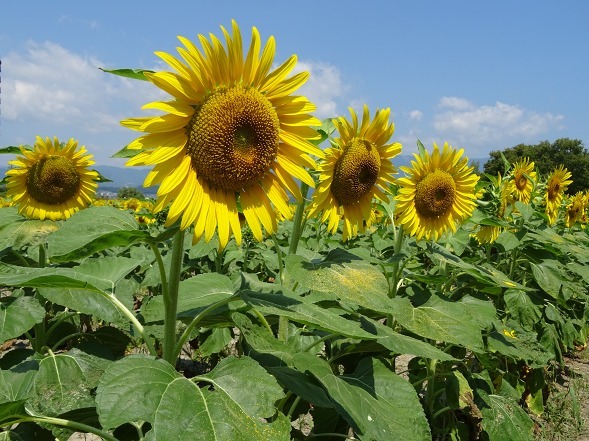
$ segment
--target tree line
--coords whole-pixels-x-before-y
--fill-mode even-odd
[[[545,141],[533,145],[521,144],[502,150],[495,150],[490,152],[490,158],[484,165],[484,173],[495,176],[499,173],[505,175],[505,163],[501,155],[511,164],[526,157],[535,162],[535,168],[540,177],[546,177],[561,164],[571,172],[573,183],[569,185],[567,193],[572,195],[589,189],[589,152],[584,146],[581,140],[565,138],[560,138],[553,142]]]

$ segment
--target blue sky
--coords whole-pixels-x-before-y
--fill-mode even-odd
[[[98,67],[168,69],[153,52],[158,50],[176,54],[177,34],[197,41],[197,33],[221,36],[220,25],[230,28],[231,19],[237,19],[247,46],[253,25],[258,28],[264,42],[272,34],[277,42],[276,63],[281,63],[293,53],[298,54],[299,70],[310,70],[311,76],[303,91],[317,106],[316,116],[323,118],[348,114],[348,106],[360,109],[365,102],[371,109],[391,107],[396,130],[393,138],[403,144],[403,155],[415,152],[418,138],[430,149],[433,142],[464,148],[470,158],[485,158],[491,150],[564,137],[579,139],[589,148],[589,89],[587,85],[589,32],[589,1],[497,0],[490,2],[466,1],[313,1],[286,2],[281,0],[204,2],[200,1],[51,1],[31,0],[20,2],[4,2],[0,9],[0,57],[2,62],[0,146],[34,143],[35,135],[76,139],[88,148],[100,165],[124,165],[124,160],[109,158],[139,134],[119,126],[120,119],[146,115],[140,106],[166,95],[148,82],[128,80],[101,72]],[[0,155],[0,166],[12,158]]]

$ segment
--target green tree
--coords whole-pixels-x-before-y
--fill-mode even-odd
[[[118,190],[117,194],[117,198],[120,199],[129,199],[133,198],[140,199],[144,199],[144,195],[141,191],[134,187],[122,187]]]
[[[501,152],[510,164],[526,157],[535,162],[536,169],[542,179],[546,179],[551,172],[561,164],[571,172],[573,182],[568,188],[567,194],[572,194],[589,189],[589,152],[580,140],[565,138],[560,138],[553,142],[543,141],[535,145],[520,144],[502,151],[495,150],[490,153],[490,159],[484,164],[484,172],[495,176],[499,173],[505,174],[505,165],[501,156]]]

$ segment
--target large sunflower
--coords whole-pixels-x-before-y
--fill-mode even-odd
[[[364,231],[364,221],[369,222],[371,215],[372,201],[374,197],[387,201],[382,189],[394,181],[393,174],[397,172],[390,160],[403,149],[400,143],[387,143],[394,132],[394,124],[389,122],[390,108],[377,110],[374,118],[371,122],[368,108],[365,104],[360,126],[355,110],[350,107],[351,121],[342,116],[333,120],[340,137],[334,140],[335,146],[325,150],[325,159],[319,167],[320,174],[318,187],[314,194],[313,201],[309,208],[310,217],[322,212],[321,222],[329,220],[328,230],[333,233],[337,230],[341,214],[344,223],[342,240],[345,241]]]
[[[563,165],[559,165],[550,175],[546,184],[545,202],[546,206],[545,211],[549,219],[550,224],[553,224],[557,221],[558,211],[562,202],[563,195],[567,188],[573,181],[570,179],[572,175]]]
[[[537,175],[534,170],[535,162],[530,162],[529,158],[524,158],[519,161],[516,161],[513,165],[513,186],[512,188],[515,199],[524,203],[529,203],[534,185],[537,179]]]
[[[314,187],[313,180],[304,167],[315,168],[316,164],[309,155],[322,156],[322,151],[308,141],[320,137],[310,126],[320,125],[320,121],[308,113],[316,108],[305,97],[289,95],[307,81],[309,72],[302,72],[288,78],[298,59],[295,54],[275,70],[271,70],[275,51],[275,40],[270,36],[260,56],[261,43],[258,29],[253,28],[250,48],[244,60],[239,26],[232,21],[232,36],[221,26],[227,47],[215,36],[210,33],[210,41],[203,35],[198,36],[202,51],[186,38],[178,37],[184,47],[177,48],[181,59],[164,52],[156,52],[175,72],[146,73],[146,77],[154,84],[171,95],[173,100],[146,104],[143,108],[158,109],[166,113],[162,116],[127,119],[121,122],[122,126],[148,133],[132,142],[127,148],[143,150],[127,162],[127,166],[154,165],[144,182],[145,187],[159,184],[155,212],[161,211],[171,201],[166,224],[170,225],[180,218],[182,230],[194,224],[193,243],[204,237],[207,242],[217,229],[221,248],[226,245],[232,232],[238,244],[242,241],[238,211],[239,205],[256,239],[263,240],[263,227],[268,234],[276,231],[276,219],[272,205],[287,217],[290,213],[288,190],[299,200],[301,195],[296,178]]]
[[[15,160],[10,160],[9,164],[15,166],[7,171],[7,196],[12,197],[12,205],[18,205],[20,213],[28,218],[58,220],[67,219],[78,210],[85,208],[90,204],[97,188],[98,173],[87,168],[94,164],[93,155],[87,154],[87,150],[82,146],[78,149],[78,142],[71,139],[63,146],[55,136],[52,142],[48,137],[44,139],[38,136],[32,150],[19,147],[23,156],[17,156]]]
[[[426,150],[422,156],[414,154],[416,160],[411,162],[412,167],[400,167],[408,176],[396,180],[400,187],[398,191],[396,211],[398,221],[410,235],[415,235],[418,240],[422,238],[437,240],[446,230],[456,231],[457,223],[471,215],[476,205],[475,186],[479,179],[477,175],[473,173],[473,167],[468,167],[468,158],[461,158],[464,149],[456,150],[445,143],[441,154],[435,142],[431,156]]]

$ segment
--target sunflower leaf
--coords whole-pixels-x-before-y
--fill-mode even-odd
[[[92,255],[94,253],[115,247],[127,247],[135,243],[150,240],[150,235],[145,231],[139,230],[137,222],[131,214],[112,207],[102,206],[100,207],[92,207],[82,210],[63,223],[61,228],[50,236],[47,241],[48,251],[48,256],[54,261],[62,262],[75,260]]]
[[[110,156],[113,158],[129,158],[133,157],[142,152],[142,150],[138,149],[130,149],[126,146],[120,150],[112,155]]]
[[[139,80],[148,81],[147,76],[146,78],[145,73],[152,73],[155,71],[140,69],[131,69],[127,68],[119,69],[110,69],[98,68],[104,72],[124,77]]]
[[[30,329],[36,324],[41,322],[45,316],[45,310],[38,300],[32,297],[4,297],[0,303],[0,344],[8,340],[19,336]]]
[[[377,359],[368,357],[361,360],[356,371],[352,374],[339,376],[334,374],[329,363],[311,354],[299,353],[294,355],[296,368],[301,372],[311,374],[323,387],[333,402],[337,411],[364,439],[383,440],[431,440],[430,428],[414,388],[405,380],[393,372],[383,363]]]
[[[19,147],[15,146],[8,146],[6,147],[0,148],[0,154],[21,154],[21,151]]]
[[[168,363],[146,356],[135,355],[124,358],[112,364],[100,380],[96,393],[97,410],[102,426],[111,429],[128,422],[145,421],[153,425],[151,439],[161,441],[185,439],[289,440],[290,426],[288,419],[281,415],[271,424],[261,423],[260,418],[268,418],[274,410],[273,403],[282,397],[282,391],[272,376],[249,357],[227,358],[205,377],[198,378],[214,386],[213,390],[206,386],[202,388],[192,381],[183,377]],[[260,383],[264,392],[258,394]]]

